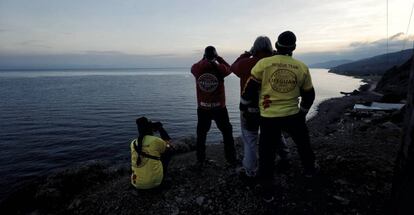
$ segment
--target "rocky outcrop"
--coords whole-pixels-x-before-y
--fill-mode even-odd
[[[392,68],[386,71],[376,86],[375,91],[382,93],[384,95],[383,100],[386,102],[397,102],[407,97],[408,84],[409,76],[412,64],[412,59],[410,59],[400,66]]]

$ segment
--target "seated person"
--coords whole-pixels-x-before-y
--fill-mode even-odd
[[[153,123],[144,117],[136,119],[136,122],[139,134],[138,138],[133,140],[130,145],[131,151],[131,167],[132,169],[131,182],[133,186],[139,189],[148,189],[156,187],[160,185],[165,177],[168,164],[172,154],[169,143],[171,139],[167,133],[163,128],[160,122]],[[154,132],[158,131],[161,138],[154,136]]]

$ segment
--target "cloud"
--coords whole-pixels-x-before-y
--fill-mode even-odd
[[[331,51],[323,52],[318,52],[298,53],[297,57],[302,60],[309,64],[311,64],[328,61],[335,60],[357,60],[372,57],[378,55],[387,53],[387,42],[388,44],[388,53],[400,51],[406,49],[412,48],[414,39],[414,35],[405,35],[403,32],[390,36],[388,40],[385,38],[373,41],[358,41],[350,43],[348,46],[340,50]]]
[[[63,32],[62,35],[68,36],[72,36],[75,34],[72,32]]]
[[[198,56],[190,55],[178,55],[166,53],[167,54],[139,54],[135,55],[122,53],[117,51],[85,51],[84,53],[76,54],[42,55],[36,54],[38,55],[12,55],[4,53],[0,55],[0,69],[30,69],[77,68],[151,68],[174,67],[189,67],[196,61]]]
[[[403,38],[405,34],[403,32],[399,32],[401,33],[398,33],[394,35],[389,38],[390,40],[401,39],[402,36]]]
[[[17,46],[23,46],[27,47],[27,46],[40,48],[44,48],[49,49],[53,47],[46,45],[43,44],[43,41],[39,40],[27,40],[25,41],[24,41],[16,43]]]
[[[88,55],[126,55],[125,53],[118,51],[99,51],[90,50],[83,52]]]
[[[349,45],[349,48],[354,49],[354,51],[359,49],[363,50],[374,49],[380,50],[382,49],[386,51],[387,45],[388,42],[388,49],[392,51],[396,51],[404,49],[404,44],[414,39],[414,35],[409,35],[407,36],[403,33],[401,32],[394,35],[390,36],[388,40],[385,38],[374,41],[354,42]]]
[[[165,53],[163,54],[158,54],[144,55],[140,55],[138,56],[145,57],[159,57],[163,58],[176,57],[180,55],[169,53]]]
[[[38,40],[27,40],[25,41],[24,41],[16,43],[16,45],[31,45],[35,43],[38,43],[40,41]]]
[[[56,55],[48,54],[40,55],[38,54],[14,55],[7,53],[0,53],[0,69],[11,68],[107,68],[134,68],[143,67],[147,68],[154,67],[189,67],[195,62],[201,58],[203,51],[202,49],[192,50],[186,54],[165,53],[149,54],[130,54],[114,50],[88,50],[75,54],[62,54]],[[341,49],[323,52],[294,53],[294,56],[308,64],[312,64],[317,63],[334,60],[357,60],[374,56],[386,53],[387,42],[386,38],[373,41],[356,41]],[[389,37],[388,42],[389,52],[394,52],[410,48],[414,39],[414,35],[406,35],[402,33],[398,33]],[[240,53],[221,53],[228,63],[232,63]],[[29,40],[18,43],[22,46],[36,45],[41,46],[43,41],[37,40]]]
[[[147,58],[151,58],[156,57],[160,58],[169,57],[174,57],[178,56],[178,55],[170,53],[151,54],[128,54],[123,52],[117,51],[107,50],[109,51],[103,51],[87,50],[89,51],[84,51],[82,54],[90,55],[95,56],[121,56],[128,57]]]

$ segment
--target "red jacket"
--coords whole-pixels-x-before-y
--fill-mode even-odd
[[[260,59],[271,56],[273,54],[267,53],[263,53],[259,52],[254,57],[249,54],[244,53],[238,58],[236,60],[231,66],[230,70],[236,75],[240,78],[240,93],[242,93],[248,79],[251,75],[251,70]]]
[[[217,57],[217,62],[212,62],[205,59],[200,60],[200,61],[192,66],[191,72],[194,76],[196,81],[197,96],[198,108],[209,109],[220,107],[225,107],[225,95],[224,78],[230,74],[230,66],[222,57]]]

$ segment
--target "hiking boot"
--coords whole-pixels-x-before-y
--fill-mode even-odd
[[[246,185],[250,187],[250,186],[254,186],[256,183],[256,176],[251,176],[247,175],[247,174],[244,168],[242,168],[239,172],[238,170],[238,175],[240,180]]]
[[[274,197],[273,190],[263,190],[262,194],[262,198],[265,203],[270,203],[274,201]]]
[[[195,165],[197,169],[202,170],[204,167],[212,165],[216,162],[215,161],[210,159],[207,159],[202,161],[198,160]]]
[[[227,160],[226,165],[227,168],[236,168],[241,165],[241,164],[240,160],[236,159],[231,159],[233,160]]]

